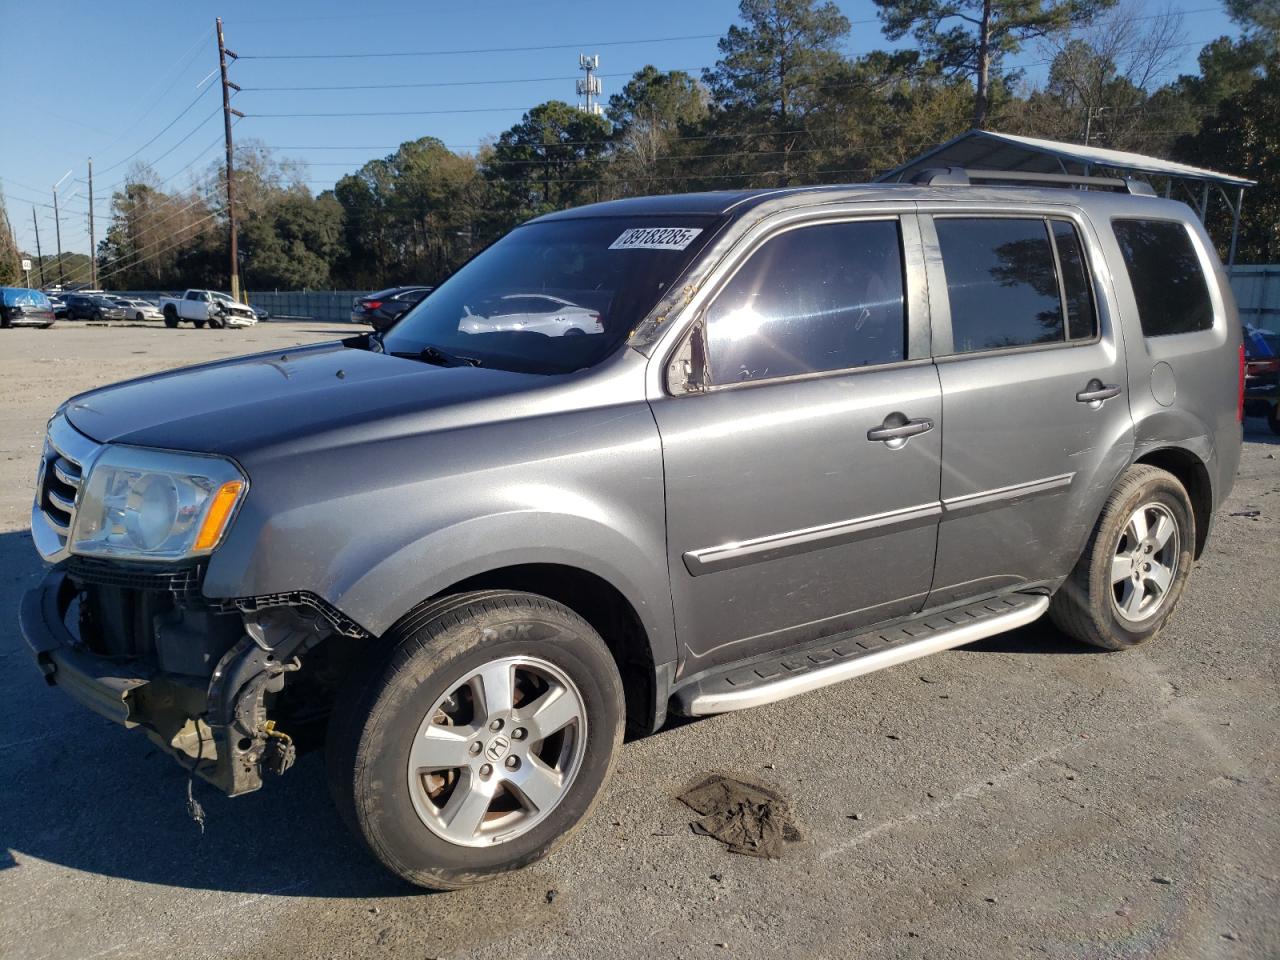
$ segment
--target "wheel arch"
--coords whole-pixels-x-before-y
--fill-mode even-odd
[[[1211,475],[1203,459],[1195,453],[1183,447],[1167,446],[1143,452],[1136,460],[1134,464],[1145,464],[1160,468],[1175,476],[1186,490],[1192,505],[1196,535],[1194,556],[1198,559],[1202,554],[1209,532],[1213,515],[1213,492]]]
[[[665,714],[666,694],[659,692],[659,673],[652,642],[638,612],[624,593],[604,577],[583,568],[559,563],[532,562],[498,567],[451,584],[426,602],[433,602],[447,595],[479,590],[500,589],[526,592],[545,597],[563,605],[584,619],[605,641],[619,670],[626,698],[625,708],[628,732],[651,732],[660,723],[659,709]]]

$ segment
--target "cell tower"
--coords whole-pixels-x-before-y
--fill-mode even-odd
[[[579,55],[579,68],[587,75],[576,82],[576,93],[584,99],[580,104],[580,108],[593,115],[601,115],[603,111],[599,101],[602,91],[601,81],[595,72],[599,67],[599,55]]]

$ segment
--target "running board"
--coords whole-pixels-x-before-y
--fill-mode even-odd
[[[687,716],[702,716],[750,708],[807,692],[954,647],[965,645],[1036,621],[1050,605],[1048,596],[1015,593],[964,606],[884,630],[827,639],[820,645],[796,649],[747,665],[736,665],[727,672],[704,677],[675,692],[672,705],[677,713]]]

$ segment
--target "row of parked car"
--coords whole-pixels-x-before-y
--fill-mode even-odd
[[[257,322],[259,316],[252,308],[237,302],[225,293],[207,290],[188,290],[180,297],[162,297],[158,303],[139,298],[85,290],[72,292],[50,293],[30,288],[4,287],[0,289],[0,327],[31,326],[47,328],[59,320],[112,321],[163,321],[170,329],[187,320],[199,329],[207,325],[212,328],[249,326]]]

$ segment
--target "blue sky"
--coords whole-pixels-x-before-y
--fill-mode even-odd
[[[245,88],[232,103],[248,116],[236,126],[236,138],[257,138],[286,156],[307,162],[308,183],[317,193],[345,173],[417,136],[434,135],[458,150],[469,150],[517,121],[525,108],[555,97],[573,102],[578,51],[600,54],[605,98],[644,64],[696,72],[716,59],[716,40],[736,18],[737,0],[646,0],[624,3],[576,0],[453,0],[275,3],[234,0],[218,3],[135,0],[125,3],[4,1],[5,51],[0,60],[0,88],[6,91],[6,115],[21,119],[22,135],[9,137],[0,158],[0,180],[21,247],[33,251],[32,203],[50,204],[50,187],[70,169],[60,192],[63,251],[88,252],[86,160],[94,157],[98,237],[102,237],[111,194],[134,160],[147,160],[173,189],[206,179],[221,155],[222,124],[212,21],[222,15],[228,48],[243,56],[231,66],[231,78]],[[1213,0],[1175,0],[1173,8],[1183,10],[1186,40],[1178,72],[1192,72],[1202,42],[1235,30]],[[854,54],[888,45],[880,33],[872,0],[837,0],[854,25],[846,51]],[[326,59],[257,59],[271,56],[428,51],[428,56]],[[53,210],[35,205],[44,252],[54,248]],[[266,116],[270,114],[335,114],[419,110],[417,116]],[[1029,48],[1012,61],[1041,76],[1040,53]],[[289,91],[264,88],[368,85],[382,89]],[[461,51],[565,44],[564,49],[471,53]],[[1144,12],[1158,14],[1165,6],[1153,4]]]

